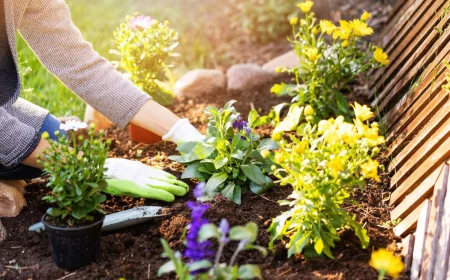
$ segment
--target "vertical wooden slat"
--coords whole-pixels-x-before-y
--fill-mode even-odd
[[[426,231],[428,227],[429,220],[428,220],[431,207],[431,202],[427,199],[424,204],[420,212],[420,216],[417,225],[415,236],[415,241],[413,253],[413,258],[411,268],[411,280],[415,280],[419,279],[420,274],[420,270],[424,247],[425,243]]]
[[[450,199],[449,188],[450,180],[448,177],[446,188],[447,188],[443,210],[441,225],[441,230],[439,230],[439,238],[437,250],[437,260],[434,269],[435,274],[433,280],[443,280],[450,279],[447,275],[449,261],[450,247]]]
[[[415,238],[414,234],[410,234],[402,240],[402,256],[404,256],[405,272],[408,273],[410,272],[413,255],[414,246]]]
[[[443,193],[443,186],[447,183],[448,175],[448,166],[449,165],[445,164],[444,169],[439,178],[434,188],[433,195],[431,201],[431,207],[428,226],[425,241],[424,253],[421,265],[420,279],[425,280],[431,280],[429,272],[431,272],[430,267],[433,263],[431,262],[435,261],[435,250],[434,238],[436,234],[437,220],[439,211],[442,206],[440,204]]]

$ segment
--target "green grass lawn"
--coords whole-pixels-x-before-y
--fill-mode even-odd
[[[73,20],[81,31],[85,39],[93,44],[94,48],[103,56],[110,60],[118,60],[108,52],[114,48],[113,33],[121,23],[125,21],[125,16],[138,12],[143,15],[148,15],[159,20],[171,20],[171,27],[178,31],[180,35],[180,45],[177,49],[181,56],[173,72],[176,77],[191,69],[205,66],[207,62],[210,48],[208,41],[202,31],[202,25],[192,8],[193,0],[122,0],[66,0],[71,10]],[[20,53],[21,67],[22,72],[26,72],[27,68],[32,69],[23,76],[24,89],[21,96],[34,103],[47,109],[52,113],[58,116],[76,115],[82,117],[84,113],[85,104],[50,73],[40,63],[23,39],[19,38],[18,43],[18,52]]]

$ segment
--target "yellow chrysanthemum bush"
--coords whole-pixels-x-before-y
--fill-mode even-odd
[[[309,117],[313,114],[312,110],[293,105],[297,119],[292,118],[291,132],[287,133],[280,139],[279,134],[275,137],[281,148],[275,152],[273,161],[277,164],[272,167],[274,174],[279,180],[281,186],[288,185],[292,186],[293,192],[286,200],[280,201],[280,205],[286,205],[291,208],[274,219],[269,229],[272,237],[271,246],[278,240],[289,240],[287,244],[289,256],[307,251],[332,258],[331,248],[335,246],[335,242],[340,240],[338,232],[343,229],[352,229],[360,240],[363,248],[368,247],[369,239],[365,229],[356,221],[354,216],[340,206],[345,202],[350,202],[350,197],[357,186],[364,188],[366,179],[380,180],[378,173],[379,165],[377,161],[373,159],[380,151],[379,146],[383,144],[385,140],[379,133],[379,127],[377,123],[368,121],[374,116],[369,108],[355,103],[353,109],[355,117],[352,122],[347,122],[343,116],[322,120],[315,125]],[[307,119],[301,125],[297,126],[296,121],[302,118]]]
[[[173,87],[174,81],[170,69],[173,57],[180,56],[174,51],[178,44],[178,33],[169,27],[169,21],[160,22],[150,17],[136,14],[135,16],[126,16],[126,22],[122,23],[114,35],[117,47],[117,50],[112,50],[111,52],[120,56],[120,60],[117,65],[133,82],[136,85],[149,94],[156,101],[164,105],[168,105],[172,103],[173,99]]]
[[[312,106],[316,113],[314,117],[316,124],[320,119],[332,116],[343,115],[348,121],[351,117],[352,113],[344,95],[347,91],[348,83],[354,82],[357,77],[371,69],[379,68],[389,63],[386,53],[380,48],[368,44],[362,38],[373,34],[373,29],[367,24],[371,14],[365,12],[360,18],[349,21],[340,20],[338,26],[327,20],[318,21],[311,9],[314,3],[310,1],[305,1],[297,5],[303,14],[303,18],[293,18],[289,21],[293,29],[293,36],[291,40],[293,48],[299,59],[299,66],[291,68],[278,68],[276,72],[286,72],[295,76],[295,82],[291,84],[276,84],[271,91],[278,96],[288,95],[293,97],[292,103],[301,106],[308,104]],[[275,110],[271,113],[274,119],[280,112]]]

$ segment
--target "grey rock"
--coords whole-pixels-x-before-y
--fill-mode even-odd
[[[289,68],[299,66],[299,60],[297,56],[294,51],[290,51],[288,52],[275,58],[263,65],[262,69],[269,71],[275,71],[276,67]]]
[[[261,67],[256,64],[237,64],[239,65],[234,65],[228,70],[227,74],[228,86],[228,90],[235,91],[244,91],[275,83],[280,76],[273,71],[269,71],[265,70]]]
[[[174,92],[177,97],[182,97],[193,98],[200,97],[206,94],[213,94],[224,91],[226,86],[226,79],[225,75],[221,70],[211,69],[197,69],[188,72],[179,79],[175,84],[174,88]]]

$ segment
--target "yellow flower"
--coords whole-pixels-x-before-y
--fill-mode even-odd
[[[275,162],[280,164],[284,162],[285,160],[285,158],[283,154],[281,153],[277,153],[275,156]]]
[[[341,45],[342,45],[343,48],[345,48],[349,46],[349,41],[348,40],[344,40]]]
[[[319,54],[319,50],[317,48],[313,47],[305,47],[304,51],[306,55],[310,61],[314,62],[320,58],[321,56],[321,54]]]
[[[396,279],[401,274],[404,269],[404,265],[401,258],[396,256],[392,253],[385,249],[380,249],[372,253],[371,258],[369,265],[379,271],[382,275],[386,274]]]
[[[312,30],[313,35],[317,35],[320,31],[320,28],[318,26],[314,26]]]
[[[302,141],[294,147],[294,152],[298,154],[302,154],[306,148],[308,143],[307,141]]]
[[[352,31],[352,24],[349,22],[342,20],[340,20],[340,27],[335,29],[335,30],[333,33],[333,39],[336,40],[337,38],[341,38],[343,40],[347,40],[351,37]]]
[[[372,28],[367,25],[367,23],[357,19],[351,22],[352,29],[355,34],[356,35],[360,37],[372,35],[374,31],[373,30]]]
[[[330,121],[326,120],[321,120],[318,125],[318,134],[321,135],[323,134],[333,127],[332,123]]]
[[[365,163],[361,165],[361,169],[362,175],[366,178],[370,178],[375,179],[378,183],[380,180],[380,179],[378,175],[378,169],[379,165],[378,161],[370,159]]]
[[[344,167],[339,157],[335,157],[335,158],[327,163],[327,166],[331,168],[332,176],[335,178],[337,178],[339,174],[344,168]]]
[[[298,22],[298,17],[294,17],[290,19],[290,24],[292,25],[296,25]]]
[[[338,130],[340,137],[344,142],[350,145],[351,145],[355,144],[360,137],[360,136],[357,132],[354,125],[349,123],[343,123],[339,125]]]
[[[371,16],[371,14],[369,12],[365,11],[362,15],[360,19],[365,22],[369,20]]]
[[[297,5],[301,10],[301,11],[305,13],[309,13],[312,8],[314,4],[315,3],[309,0],[306,1]]]
[[[336,29],[336,27],[331,21],[327,20],[321,20],[320,23],[320,28],[323,34],[324,33],[328,33],[326,34],[331,35]]]
[[[41,138],[46,140],[50,139],[50,136],[48,132],[46,131],[41,134]]]
[[[390,61],[389,62],[388,56],[381,48],[377,47],[375,47],[374,55],[374,59],[378,62],[383,65],[387,65]]]
[[[355,102],[354,106],[353,104],[351,105],[354,109],[355,114],[356,118],[357,118],[362,121],[365,121],[372,118],[374,115],[374,114],[368,106],[366,105],[361,106],[359,103]]]

